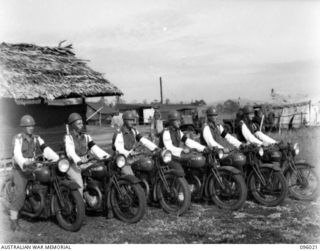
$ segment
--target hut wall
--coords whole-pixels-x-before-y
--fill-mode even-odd
[[[81,114],[85,119],[86,109],[86,105],[81,104],[79,105],[52,106],[44,104],[18,105],[11,99],[0,99],[0,104],[1,120],[0,122],[2,125],[13,126],[13,127],[19,125],[20,118],[25,114],[29,114],[34,117],[37,124],[37,126],[45,128],[65,124],[70,113],[77,112]]]

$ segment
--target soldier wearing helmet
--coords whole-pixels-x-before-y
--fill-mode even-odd
[[[154,151],[159,148],[152,142],[146,138],[142,136],[134,126],[135,119],[135,115],[130,111],[124,112],[122,117],[124,122],[122,127],[114,134],[113,139],[113,149],[128,158],[130,164],[136,160],[133,158],[131,158],[134,153],[134,148],[137,142],[141,143],[147,148],[152,151]],[[134,175],[131,166],[127,165],[121,169],[121,173],[129,175]]]
[[[17,231],[21,229],[21,228],[18,222],[18,214],[20,210],[23,206],[26,194],[25,190],[30,173],[35,167],[34,163],[36,156],[42,154],[47,159],[53,161],[58,161],[59,157],[51,148],[46,145],[43,139],[39,136],[33,134],[36,123],[32,116],[28,115],[24,115],[20,120],[20,127],[22,128],[22,132],[18,134],[14,137],[13,164],[13,181],[15,185],[15,188],[12,201],[10,207],[10,214],[11,228],[13,231]]]
[[[252,106],[247,105],[242,108],[243,114],[242,119],[239,120],[237,128],[237,133],[238,139],[242,142],[246,143],[246,142],[255,144],[259,146],[261,145],[265,145],[274,144],[278,142],[274,140],[268,136],[259,131],[259,125],[253,122],[252,120],[254,116],[254,110]]]
[[[201,145],[202,144],[207,146],[210,148],[216,147],[222,149],[228,149],[224,146],[225,141],[229,142],[232,145],[237,148],[239,148],[241,144],[241,142],[228,133],[224,128],[224,127],[217,122],[218,113],[214,107],[209,107],[206,112],[207,117],[207,121],[202,127],[200,138]]]
[[[82,178],[81,173],[82,164],[87,162],[89,153],[100,159],[106,158],[106,159],[110,157],[110,155],[99,147],[95,143],[92,139],[88,134],[84,133],[83,128],[84,127],[82,117],[77,113],[71,113],[68,118],[68,124],[70,127],[70,132],[66,134],[64,139],[65,143],[65,150],[68,157],[72,160],[72,164],[67,174],[73,180],[80,186],[79,191],[85,198],[89,202],[94,199],[87,193],[83,194],[83,182]]]
[[[164,147],[172,152],[173,156],[180,158],[182,153],[189,153],[189,149],[187,148],[183,148],[181,147],[182,143],[186,145],[187,147],[196,149],[200,152],[203,152],[206,147],[191,139],[186,136],[180,129],[181,122],[181,118],[179,112],[177,111],[171,111],[168,115],[169,125],[162,133],[161,137],[160,138],[159,145],[162,149]]]

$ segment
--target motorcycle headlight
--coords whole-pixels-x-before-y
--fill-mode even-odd
[[[126,164],[126,159],[124,155],[120,155],[118,156],[117,156],[116,160],[116,164],[118,168],[123,168]]]
[[[264,151],[262,147],[259,147],[259,148],[258,152],[261,157],[264,155]]]
[[[65,173],[69,170],[70,166],[70,162],[66,159],[60,159],[58,162],[58,170],[63,173]]]
[[[295,143],[293,147],[294,150],[294,154],[297,155],[298,155],[300,151],[298,143]]]
[[[162,161],[167,164],[167,163],[171,162],[172,158],[172,153],[168,150],[163,150],[161,154],[162,158]]]
[[[218,158],[221,159],[222,159],[224,155],[223,150],[218,150]]]

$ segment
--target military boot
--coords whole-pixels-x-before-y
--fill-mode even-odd
[[[17,231],[21,231],[22,229],[20,225],[19,224],[18,220],[10,220],[11,224],[10,223],[10,227],[13,232]]]

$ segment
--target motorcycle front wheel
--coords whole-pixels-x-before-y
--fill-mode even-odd
[[[259,203],[263,205],[271,207],[276,206],[283,202],[288,192],[288,188],[286,180],[283,174],[270,168],[260,168],[261,175],[262,175],[266,183],[264,185],[260,178],[256,176],[256,173],[251,173],[248,180],[248,185],[254,199]]]
[[[161,206],[166,213],[172,214],[180,216],[188,210],[191,204],[191,194],[189,186],[185,178],[169,174],[165,174],[165,178],[168,185],[169,191],[167,189],[161,178],[157,184],[156,190],[157,198]]]
[[[295,199],[305,201],[311,201],[316,199],[319,193],[319,177],[313,168],[310,167],[305,165],[297,164],[296,163],[297,172],[293,172],[289,170],[286,175],[286,179],[288,183],[289,193],[289,195]]]
[[[146,208],[146,200],[145,193],[142,187],[138,184],[133,184],[126,180],[122,180],[118,181],[119,187],[119,192],[114,185],[111,188],[110,194],[111,204],[116,217],[121,220],[128,223],[135,223],[141,220],[145,214]]]
[[[219,207],[224,209],[233,210],[237,210],[241,208],[244,204],[246,200],[247,196],[247,188],[243,176],[240,174],[235,174],[225,170],[219,171],[219,173],[223,187],[213,175],[209,178],[208,185],[208,193],[214,203]]]
[[[54,199],[54,209],[56,214],[56,218],[59,225],[65,230],[74,232],[79,230],[81,228],[85,215],[85,208],[82,196],[78,190],[72,190],[68,187],[64,186],[60,186],[60,190],[65,206],[63,207],[61,202],[55,194]]]

